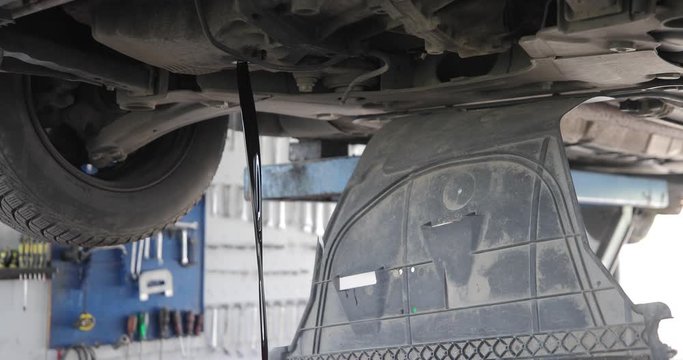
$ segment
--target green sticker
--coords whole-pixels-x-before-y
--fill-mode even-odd
[[[411,309],[411,310],[412,313],[416,313],[417,311],[417,309],[414,305]]]

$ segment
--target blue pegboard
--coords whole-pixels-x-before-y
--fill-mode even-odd
[[[150,326],[147,339],[159,338],[158,315],[159,307],[166,307],[172,310],[203,312],[204,250],[204,201],[202,201],[183,218],[183,222],[199,222],[199,229],[191,232],[193,242],[193,265],[186,267],[180,265],[181,246],[179,234],[164,233],[163,264],[159,265],[154,257],[155,249],[152,239],[151,258],[143,260],[142,271],[166,268],[173,274],[174,296],[169,298],[159,295],[152,295],[148,301],[143,302],[139,301],[138,283],[130,275],[131,244],[126,245],[127,254],[123,256],[120,250],[112,249],[93,252],[87,265],[80,266],[73,263],[60,260],[65,247],[53,246],[52,263],[56,270],[52,280],[51,295],[51,311],[50,348],[63,348],[78,344],[92,345],[115,344],[125,332],[126,320],[129,315],[145,311],[150,312]],[[96,320],[95,328],[88,332],[79,331],[74,324],[83,310],[93,314]]]

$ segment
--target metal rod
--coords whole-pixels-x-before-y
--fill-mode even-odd
[[[248,64],[240,61],[237,65],[237,81],[240,103],[242,111],[242,121],[245,143],[251,193],[251,197],[257,265],[259,296],[259,307],[261,350],[261,359],[268,360],[267,324],[266,319],[266,308],[263,275],[262,232],[262,208],[261,185],[261,167],[259,135],[255,105],[250,80]]]
[[[210,346],[212,350],[216,350],[218,346],[218,308],[214,308],[213,310],[212,308],[212,314],[211,331]]]
[[[28,284],[27,275],[25,274],[23,274],[19,277],[23,279],[23,311],[26,311],[27,309],[28,297]]]
[[[181,265],[185,266],[189,265],[189,258],[188,247],[189,243],[188,238],[188,230],[186,229],[182,229],[181,232]]]
[[[137,242],[132,242],[131,245],[131,254],[130,267],[130,271],[131,277],[136,278],[137,278],[137,274],[136,270],[137,268],[136,263],[137,265]]]
[[[149,259],[150,257],[151,248],[150,244],[151,240],[150,237],[146,237],[144,240],[144,259]]]
[[[164,241],[163,233],[164,232],[160,231],[155,234],[156,244],[156,259],[159,265],[163,264],[163,239]]]
[[[144,241],[140,240],[138,242],[138,250],[136,266],[136,278],[139,278],[141,271],[143,261],[144,251],[144,245],[145,245]]]
[[[631,231],[631,226],[633,219],[633,207],[629,206],[623,206],[621,210],[621,215],[608,244],[601,255],[601,259],[605,267],[612,273],[614,273],[620,251],[630,235]]]

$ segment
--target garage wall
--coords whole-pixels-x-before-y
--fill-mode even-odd
[[[256,262],[254,244],[253,226],[251,222],[251,204],[243,200],[243,171],[246,167],[242,133],[230,131],[222,162],[212,185],[207,192],[206,263],[205,300],[206,306],[217,310],[207,310],[206,318],[218,318],[218,335],[215,344],[227,354],[240,355],[244,358],[257,358],[259,349]],[[269,326],[269,339],[271,347],[287,345],[291,340],[308,298],[317,243],[334,208],[334,203],[292,202],[278,202],[264,202],[264,268]],[[289,139],[264,137],[261,141],[263,164],[287,163]]]
[[[27,281],[28,299],[26,311],[23,311],[24,282],[19,280],[1,280],[0,285],[0,359],[45,359],[48,331],[46,324],[49,305],[49,281]],[[0,248],[16,247],[19,242],[20,234],[4,224],[0,223]]]

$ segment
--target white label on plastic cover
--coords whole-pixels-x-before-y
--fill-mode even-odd
[[[377,281],[376,273],[374,272],[369,272],[352,275],[340,277],[339,280],[339,290],[345,290],[352,289],[361,287],[375,285]]]

